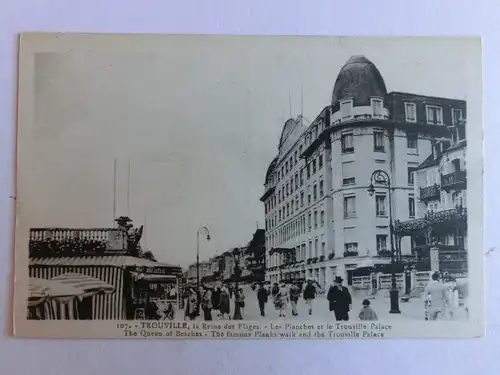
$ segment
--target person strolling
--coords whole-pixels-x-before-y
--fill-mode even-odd
[[[205,284],[204,288],[204,292],[202,298],[201,306],[203,311],[205,321],[211,321],[212,319],[212,307],[213,309],[212,300],[212,290],[210,286]]]
[[[293,283],[290,288],[290,301],[292,309],[292,313],[293,317],[298,315],[297,304],[300,297],[301,292],[299,286],[295,283]]]
[[[428,320],[442,320],[445,316],[445,310],[447,305],[449,305],[449,298],[448,287],[442,282],[441,278],[441,274],[438,272],[434,272],[432,275],[432,280],[428,284],[425,289],[423,297],[426,302],[426,306],[428,307]]]
[[[233,319],[244,319],[244,318],[245,296],[242,288],[240,288],[235,290],[235,313]]]
[[[226,315],[228,319],[231,319],[230,314],[230,299],[229,292],[226,286],[224,286],[221,290],[220,300],[219,309],[221,316],[222,319],[225,319]]]
[[[264,284],[259,284],[259,287],[257,291],[257,296],[260,312],[260,314],[263,318],[265,315],[265,306],[268,301],[268,292],[264,286],[262,285]]]
[[[352,298],[348,288],[342,286],[343,280],[341,277],[337,276],[335,279],[335,285],[331,286],[328,292],[327,298],[329,302],[330,311],[334,311],[335,316],[337,321],[349,321],[349,314],[348,314],[351,309],[352,303]]]
[[[378,320],[378,317],[376,313],[370,305],[371,304],[369,300],[365,299],[362,303],[363,306],[359,314],[359,318],[360,320],[373,321]]]
[[[303,293],[303,297],[308,307],[308,311],[309,315],[312,315],[313,307],[313,302],[316,296],[317,292],[312,280],[308,280],[305,288]]]

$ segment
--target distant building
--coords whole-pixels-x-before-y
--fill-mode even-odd
[[[237,280],[246,282],[263,281],[265,272],[265,229],[257,229],[246,246],[240,247],[236,247],[219,255],[213,257],[206,261],[200,262],[200,280],[208,282],[223,281],[227,282],[231,281],[235,281],[235,259],[239,257],[239,268],[241,272]],[[188,279],[192,282],[196,282],[196,263],[189,265],[188,272]]]
[[[244,266],[248,270],[249,278],[252,282],[259,281],[264,281],[265,277],[266,258],[265,243],[265,229],[257,229],[253,236],[251,241],[247,244],[246,254],[247,256],[245,260],[246,262]]]
[[[334,86],[331,104],[325,107],[311,124],[307,125],[302,116],[285,122],[279,142],[277,155],[268,166],[265,181],[265,191],[261,199],[265,206],[266,229],[266,279],[273,282],[285,279],[314,278],[323,286],[331,284],[335,276],[341,276],[351,285],[353,276],[360,275],[376,265],[390,263],[389,210],[387,188],[377,185],[373,197],[367,192],[374,170],[384,170],[391,178],[393,219],[408,220],[415,216],[415,204],[414,171],[430,154],[436,138],[452,136],[448,127],[453,125],[459,112],[464,119],[466,115],[466,101],[397,92],[388,93],[383,79],[375,65],[363,56],[353,56],[341,69]],[[404,237],[398,249],[399,256],[412,255],[411,239]]]

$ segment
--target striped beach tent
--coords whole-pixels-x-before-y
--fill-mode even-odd
[[[69,272],[57,276],[51,279],[51,281],[55,281],[68,286],[74,287],[83,291],[82,299],[83,298],[87,297],[102,293],[105,294],[110,294],[115,291],[115,287],[97,278],[91,276],[73,272]]]
[[[29,298],[39,298],[43,297],[50,298],[60,299],[76,297],[80,297],[84,294],[84,290],[75,286],[71,285],[66,285],[55,280],[50,280],[38,278],[29,278]]]
[[[63,317],[73,318],[74,302],[75,298],[83,298],[84,290],[70,285],[66,285],[56,281],[32,277],[29,280],[29,284],[28,307],[37,309],[41,308],[43,310],[43,314],[38,313],[35,315],[42,315],[47,319],[55,319]],[[68,314],[64,312],[68,310]]]
[[[39,298],[46,297],[48,294],[49,289],[50,289],[48,285],[47,280],[38,278],[30,278],[29,281],[29,298]]]
[[[28,306],[30,307],[39,305],[46,301],[48,297],[49,288],[48,284],[45,279],[35,278],[29,278],[29,285]]]

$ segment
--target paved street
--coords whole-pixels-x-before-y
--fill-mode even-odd
[[[408,302],[400,302],[400,306],[401,314],[389,314],[390,306],[389,298],[380,296],[376,298],[370,299],[371,305],[377,314],[380,320],[390,321],[401,320],[424,320],[424,309],[423,300],[418,298],[413,298]],[[314,302],[312,315],[308,315],[308,309],[302,297],[298,303],[298,316],[293,316],[291,312],[291,307],[289,303],[286,313],[286,320],[306,321],[320,321],[335,320],[334,313],[329,311],[329,305],[325,295],[317,297]],[[244,286],[244,292],[246,296],[244,314],[244,320],[261,321],[265,321],[283,319],[278,316],[270,297],[265,309],[266,316],[261,318],[255,291],[248,286]],[[365,297],[357,296],[353,296],[353,311],[350,312],[350,320],[359,320],[358,315],[362,306],[362,302]],[[459,307],[455,313],[455,320],[465,320],[465,311],[463,307]],[[231,303],[231,317],[234,311],[234,300]],[[183,312],[178,312],[178,318],[183,318]],[[215,312],[213,312],[213,319],[218,320]],[[202,320],[202,317],[198,317],[197,320]]]

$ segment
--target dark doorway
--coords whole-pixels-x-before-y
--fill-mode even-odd
[[[87,297],[82,299],[83,300],[78,303],[78,311],[79,319],[84,320],[92,320],[92,312],[93,308],[92,297]]]
[[[350,286],[352,286],[353,282],[353,270],[348,270],[347,273],[347,284]]]

